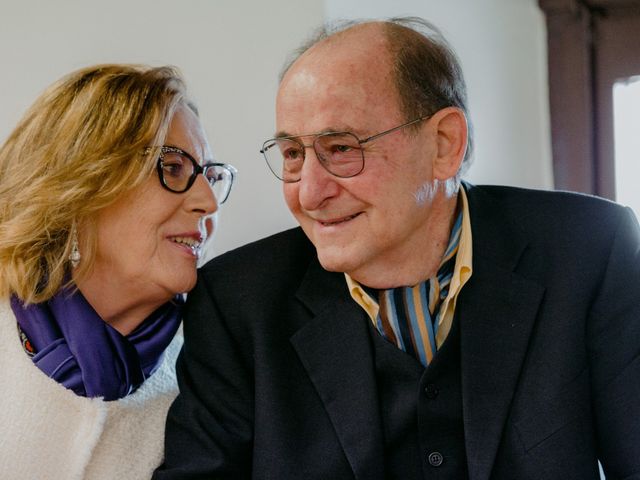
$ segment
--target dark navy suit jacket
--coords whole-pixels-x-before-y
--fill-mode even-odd
[[[640,479],[640,232],[632,211],[606,201],[575,194],[467,185],[473,240],[473,275],[460,294],[455,316],[460,328],[462,397],[465,445],[470,479],[562,480],[598,478],[597,459],[601,461],[609,479]],[[322,270],[310,241],[296,228],[222,255],[202,269],[196,289],[190,294],[184,323],[185,343],[177,368],[181,393],[168,413],[165,465],[156,472],[155,479],[385,479],[384,446],[367,316],[349,296],[343,275]]]

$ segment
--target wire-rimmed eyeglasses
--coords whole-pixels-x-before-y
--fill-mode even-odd
[[[237,171],[231,164],[208,162],[201,166],[190,154],[175,146],[166,145],[159,147],[147,147],[144,152],[146,156],[157,148],[159,152],[156,168],[161,184],[164,188],[174,193],[183,193],[190,189],[199,174],[203,174],[215,195],[218,204],[222,204],[228,199]]]
[[[362,140],[350,132],[325,132],[325,133],[278,137],[265,141],[260,151],[263,155],[269,168],[276,177],[286,183],[292,183],[300,180],[302,167],[305,159],[306,148],[313,148],[320,163],[328,172],[337,177],[344,178],[354,177],[363,171],[365,163],[363,145],[398,130],[430,118],[431,115],[426,115],[403,124],[370,136]],[[314,137],[312,144],[305,144],[300,140],[304,137]]]

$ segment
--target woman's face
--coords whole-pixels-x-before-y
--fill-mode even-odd
[[[173,193],[162,187],[156,172],[147,181],[99,213],[97,221],[98,245],[94,268],[87,285],[109,285],[115,288],[107,291],[125,291],[130,297],[139,297],[143,301],[156,301],[163,303],[178,293],[187,292],[195,285],[198,247],[207,234],[198,230],[201,217],[214,213],[218,207],[213,193],[204,177],[200,174],[190,189],[183,193]],[[180,107],[172,119],[165,144],[177,147],[192,155],[201,164],[213,159],[200,122],[193,112],[186,107]],[[78,285],[85,295],[83,285]]]

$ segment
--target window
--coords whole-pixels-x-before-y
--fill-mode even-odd
[[[561,189],[574,190],[598,195],[629,204],[635,203],[638,212],[638,197],[630,198],[628,181],[638,176],[627,173],[629,168],[634,168],[633,159],[623,160],[633,150],[640,152],[637,142],[632,150],[625,146],[627,142],[638,141],[630,130],[635,126],[637,132],[640,119],[637,100],[629,100],[627,95],[638,98],[637,81],[619,79],[636,79],[640,74],[640,0],[538,0],[547,20],[550,104],[555,187]],[[614,95],[625,95],[617,110],[614,104]],[[630,108],[628,102],[635,102],[635,109]],[[640,162],[637,152],[635,164]],[[638,173],[637,166],[633,172]]]
[[[640,178],[640,137],[639,133],[640,119],[640,77],[636,76],[615,83],[613,88],[614,110],[614,139],[615,161],[616,195],[616,201],[634,208],[636,215],[640,217],[640,190],[637,185]]]

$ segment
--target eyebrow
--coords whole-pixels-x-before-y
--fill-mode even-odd
[[[345,132],[352,133],[358,135],[362,132],[358,133],[357,134],[357,130],[351,128],[351,127],[345,125],[340,127],[334,126],[325,128],[319,131],[313,133],[299,134],[293,134],[286,131],[279,131],[275,133],[274,138],[297,138],[310,136],[314,136],[329,133],[338,133]]]
[[[202,161],[201,164],[198,158],[198,157],[186,149],[173,144],[168,144],[163,146],[174,148],[180,150],[195,160],[198,165],[203,166],[207,164],[216,163],[216,162],[215,158],[208,158],[202,157]]]

